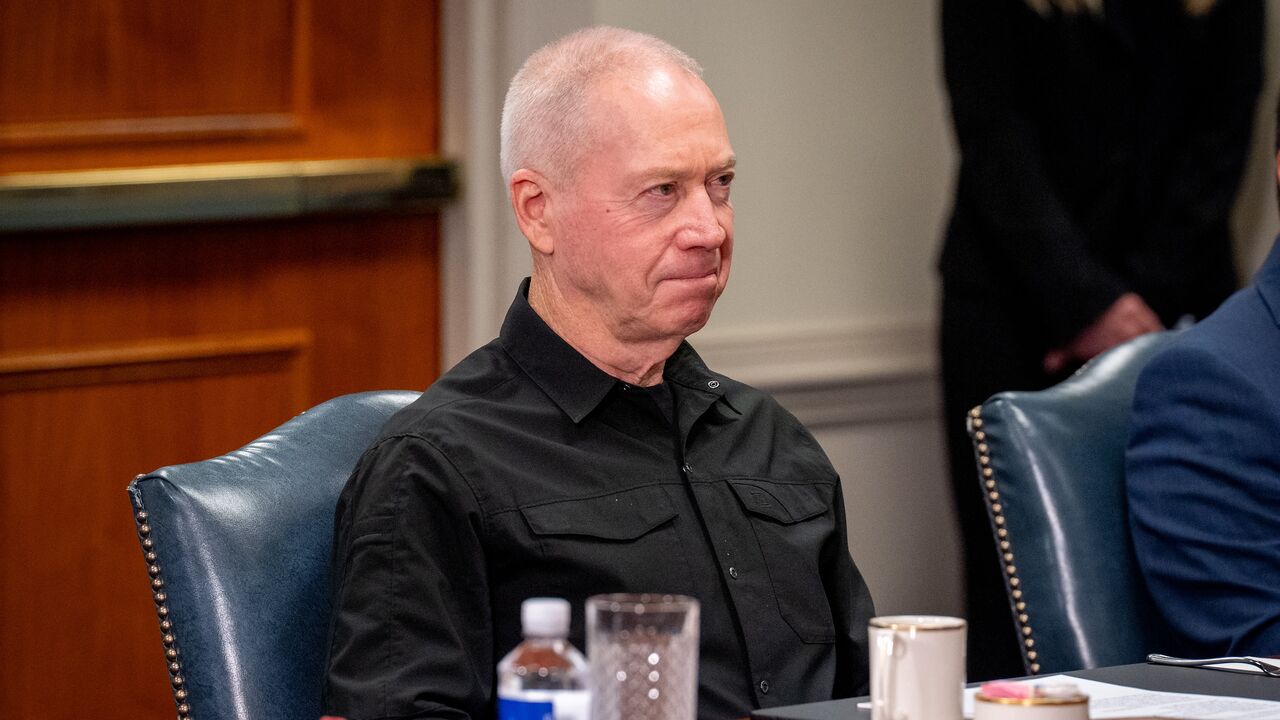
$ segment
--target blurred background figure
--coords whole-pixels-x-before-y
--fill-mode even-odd
[[[1251,0],[944,0],[942,14],[945,75],[961,160],[954,204],[939,264],[943,280],[941,350],[951,475],[964,540],[970,681],[1023,674],[1020,651],[963,423],[964,413],[997,391],[1047,387],[1098,353],[1137,335],[1207,315],[1237,286],[1228,219],[1245,164],[1257,96],[1262,82],[1263,2]]]

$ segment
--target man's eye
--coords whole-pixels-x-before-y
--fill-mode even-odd
[[[733,179],[733,174],[725,174],[713,178],[712,183],[715,185],[722,187],[729,187]]]
[[[674,183],[664,183],[653,187],[651,191],[655,194],[665,197],[673,195],[676,191],[676,187]]]

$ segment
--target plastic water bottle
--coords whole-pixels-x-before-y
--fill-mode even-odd
[[[497,666],[498,682],[498,720],[589,720],[590,694],[587,686],[589,673],[585,656],[567,641],[570,619],[570,604],[561,598],[529,598],[522,603],[521,614],[523,642],[504,657]]]

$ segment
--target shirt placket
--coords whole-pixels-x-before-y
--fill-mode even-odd
[[[757,706],[764,707],[779,704],[771,701],[770,693],[776,689],[768,672],[770,655],[781,648],[770,639],[778,630],[771,582],[750,521],[740,508],[730,488],[716,474],[713,467],[699,468],[694,463],[699,454],[696,442],[697,420],[719,399],[717,393],[698,390],[689,391],[682,389],[678,396],[680,423],[677,451],[680,475],[691,491],[691,496],[713,549],[716,562],[746,652],[748,678]],[[713,390],[719,386],[717,381],[708,379],[709,389]]]

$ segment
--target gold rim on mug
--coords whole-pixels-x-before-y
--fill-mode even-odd
[[[900,616],[887,616],[870,618],[869,623],[871,627],[883,629],[923,631],[948,630],[961,629],[967,627],[967,621],[961,618],[942,616],[921,616],[904,615]]]

